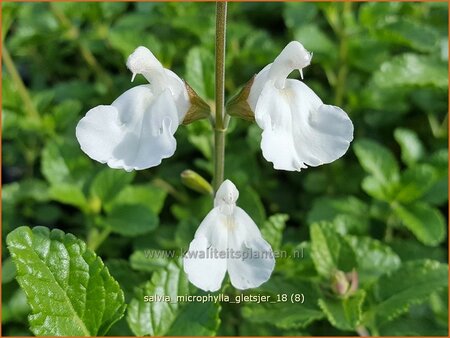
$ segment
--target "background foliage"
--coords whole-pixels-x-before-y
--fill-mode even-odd
[[[199,223],[211,207],[211,199],[182,186],[179,173],[190,168],[211,179],[211,129],[205,120],[177,130],[177,152],[158,167],[135,173],[113,170],[93,161],[80,151],[74,133],[76,122],[93,106],[110,103],[132,85],[124,60],[138,45],[148,46],[164,65],[183,77],[205,100],[214,100],[214,3],[2,3],[3,75],[2,79],[3,175],[2,253],[3,261],[2,290],[3,335],[51,334],[170,335],[346,335],[365,332],[381,335],[447,335],[447,235],[448,175],[447,122],[448,60],[447,3],[230,3],[229,11],[226,88],[228,97],[279,53],[288,42],[296,38],[315,54],[311,66],[305,69],[305,81],[327,103],[343,106],[355,125],[355,139],[348,153],[335,163],[295,173],[276,171],[261,157],[259,127],[233,118],[227,140],[225,175],[241,189],[239,204],[253,217],[273,247],[291,252],[302,250],[304,258],[279,258],[271,281],[244,294],[305,294],[305,304],[228,304],[198,303],[162,305],[141,302],[144,294],[203,294],[188,283],[177,259],[149,259],[147,250],[187,248]],[[102,289],[73,290],[63,278],[94,280]],[[85,313],[76,321],[63,319],[85,307],[96,310],[102,303],[101,312]],[[360,282],[356,290],[348,290],[347,275],[355,268]],[[42,322],[46,315],[58,323],[55,327]],[[45,228],[17,228],[24,225],[61,229],[50,232]],[[240,292],[225,286],[224,293],[234,295]],[[123,318],[124,299],[128,306]],[[337,282],[343,291],[338,295]]]

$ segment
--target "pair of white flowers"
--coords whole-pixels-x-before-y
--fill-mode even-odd
[[[146,47],[139,47],[128,58],[127,65],[134,77],[141,73],[151,84],[137,86],[125,92],[110,105],[101,105],[90,110],[77,126],[76,135],[83,151],[92,158],[113,168],[120,168],[128,171],[146,169],[160,164],[162,160],[173,155],[176,148],[175,132],[184,119],[191,106],[191,102],[186,84],[173,72],[165,68]],[[246,102],[253,113],[256,122],[263,131],[261,145],[264,158],[273,163],[275,169],[294,171],[331,162],[339,158],[346,152],[353,137],[353,125],[346,113],[338,107],[323,104],[320,98],[303,82],[286,77],[297,68],[303,76],[302,69],[310,64],[312,56],[299,42],[293,41],[287,45],[276,59],[256,75],[252,83]],[[193,284],[206,291],[215,291],[219,289],[227,270],[234,287],[241,289],[257,287],[269,279],[275,264],[271,247],[263,238],[258,228],[245,211],[235,205],[239,192],[233,183],[226,180],[216,193],[213,210],[208,214],[199,227],[184,259],[184,269]]]

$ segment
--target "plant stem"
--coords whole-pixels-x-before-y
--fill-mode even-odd
[[[2,58],[6,68],[12,79],[13,83],[14,83],[23,102],[25,107],[25,111],[31,119],[37,122],[40,122],[40,118],[39,113],[35,107],[30,95],[20,75],[17,70],[6,46],[3,46]]]
[[[172,185],[166,181],[160,178],[155,178],[152,182],[155,186],[160,188],[164,190],[178,201],[184,203],[188,203],[189,201],[189,197],[181,192],[176,190]]]
[[[96,251],[98,248],[107,238],[110,235],[111,231],[109,228],[105,228],[100,232],[95,228],[90,231],[88,238],[87,244],[88,248],[94,251]]]
[[[214,191],[216,192],[222,183],[224,179],[224,172],[225,140],[225,129],[219,130],[216,127],[214,134],[214,154],[215,158],[214,167]]]
[[[216,2],[216,33],[215,56],[215,115],[214,138],[214,190],[217,191],[224,178],[225,137],[228,119],[225,118],[224,104],[225,66],[225,56],[226,34],[226,26],[227,6],[227,2]]]
[[[351,3],[344,3],[343,13],[342,14],[343,18],[337,33],[340,39],[339,52],[339,68],[336,80],[335,101],[336,106],[342,106],[344,98],[348,72],[348,34],[347,30],[345,17],[351,16]]]
[[[105,82],[108,88],[112,88],[113,84],[112,80],[106,71],[102,67],[93,54],[86,45],[80,37],[80,31],[57,5],[50,3],[50,9],[52,13],[56,18],[59,22],[62,27],[68,31],[68,35],[70,38],[76,45],[79,50],[84,61],[89,65],[92,70],[101,80]]]

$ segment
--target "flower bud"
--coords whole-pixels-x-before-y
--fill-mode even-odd
[[[350,287],[348,291],[348,295],[352,295],[353,294],[357,291],[359,284],[359,280],[358,275],[355,269],[353,269],[351,273],[348,273],[346,274],[347,278],[350,282]]]
[[[201,176],[197,173],[191,170],[184,170],[181,174],[181,179],[183,184],[189,188],[197,192],[204,194],[213,195],[214,190],[213,189],[211,185]]]
[[[350,273],[345,273],[339,270],[333,275],[332,280],[332,289],[336,294],[345,298],[352,295],[357,291],[358,287],[358,274],[354,268]]]
[[[101,210],[102,206],[102,202],[100,198],[97,196],[91,196],[91,197],[89,200],[89,211],[93,213],[94,214],[99,214]]]
[[[344,272],[340,271],[337,271],[332,278],[332,288],[335,293],[341,296],[344,296],[347,292],[350,284],[349,283]]]

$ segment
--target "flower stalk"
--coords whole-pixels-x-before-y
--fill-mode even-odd
[[[224,102],[225,102],[224,96],[225,72],[225,56],[226,34],[226,26],[227,6],[227,2],[217,2],[216,7],[216,33],[215,56],[215,113],[214,136],[214,190],[217,191],[224,179],[224,167],[225,145],[225,137],[228,120],[225,116]]]

